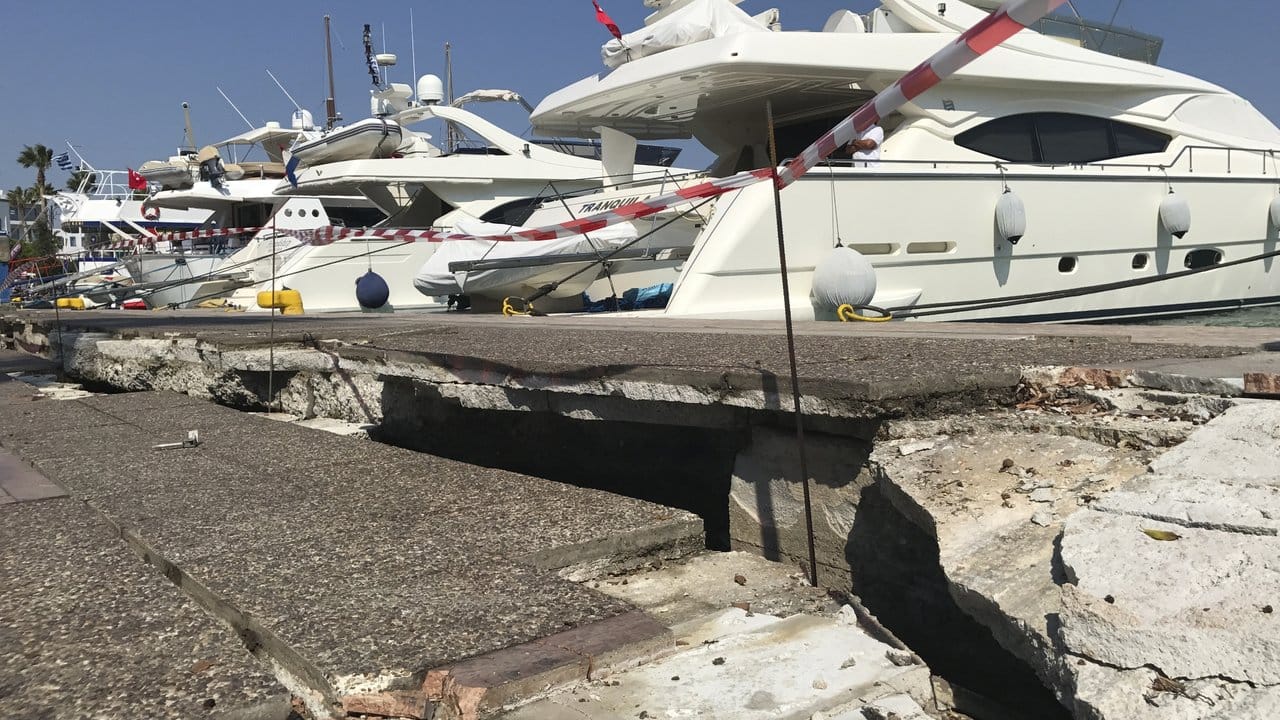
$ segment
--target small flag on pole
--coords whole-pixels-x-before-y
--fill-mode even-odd
[[[281,147],[283,162],[284,160],[286,178],[294,188],[298,188],[298,180],[296,174],[296,170],[300,164],[300,160],[294,156],[287,148]]]
[[[74,169],[74,165],[70,160],[68,152],[64,152],[54,157],[55,161],[60,169],[66,171],[71,171]]]
[[[606,27],[614,37],[620,41],[622,40],[622,34],[618,26],[612,19],[601,7],[598,0],[592,0],[596,13],[596,17],[597,21]]]
[[[145,178],[131,168],[127,168],[128,186],[130,190],[145,191],[147,188],[147,182]]]

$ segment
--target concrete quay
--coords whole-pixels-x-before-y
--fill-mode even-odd
[[[1250,408],[1274,405],[1244,400],[1246,377],[1280,375],[1280,329],[890,324],[886,327],[802,324],[798,336],[820,582],[838,592],[851,592],[915,652],[953,691],[934,693],[933,704],[911,700],[924,713],[964,711],[975,717],[1270,717],[1270,676],[1239,672],[1251,662],[1267,668],[1273,629],[1265,623],[1245,626],[1263,634],[1223,665],[1145,652],[1137,637],[1209,639],[1234,611],[1193,586],[1177,609],[1145,613],[1121,603],[1117,585],[1147,603],[1184,562],[1216,578],[1220,560],[1199,548],[1200,532],[1239,534],[1237,556],[1263,559],[1268,551],[1255,507],[1269,507],[1265,479],[1234,483],[1192,475],[1184,482],[1212,490],[1174,499],[1163,485],[1146,495],[1147,466],[1179,448],[1220,463],[1220,440],[1195,441]],[[778,324],[652,321],[635,318],[502,318],[453,316],[361,316],[276,319],[216,314],[63,313],[62,326],[46,311],[5,317],[6,332],[16,346],[54,358],[67,373],[92,384],[125,390],[171,390],[235,407],[362,423],[381,441],[462,461],[624,494],[698,513],[710,545],[744,550],[796,566],[807,560],[783,338]],[[1091,576],[1096,557],[1076,541],[1101,531],[1087,520],[1122,507],[1140,525],[1135,556],[1170,547],[1187,554],[1145,576],[1124,569]],[[1275,456],[1277,440],[1251,428],[1277,419],[1252,416],[1234,432]],[[1263,609],[1271,586],[1264,571],[1235,589]],[[623,716],[627,694],[600,690],[600,717]],[[1211,609],[1186,633],[1179,614],[1196,603]],[[544,717],[570,716],[595,700],[569,699]],[[1160,541],[1140,531],[1165,528],[1171,522],[1178,541]]]

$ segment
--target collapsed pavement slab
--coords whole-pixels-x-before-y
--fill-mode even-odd
[[[0,404],[4,445],[88,502],[135,551],[240,633],[241,639],[316,716],[383,710],[429,718],[436,710],[472,717],[493,702],[507,702],[512,682],[534,676],[553,680],[658,652],[672,642],[665,628],[638,615],[631,606],[555,575],[564,566],[655,555],[676,558],[702,546],[702,523],[694,516],[657,505],[469,465],[255,417],[165,392],[68,400]],[[448,685],[428,682],[435,668],[457,679],[459,662],[505,652],[506,675],[480,678],[492,684]],[[579,636],[551,661],[524,652],[544,639],[575,631]],[[202,441],[195,447],[161,450],[153,447],[182,437],[197,428]],[[51,437],[49,427],[66,429]]]

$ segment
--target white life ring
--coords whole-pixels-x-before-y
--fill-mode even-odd
[[[145,219],[151,221],[157,220],[160,216],[160,209],[155,206],[144,206],[142,214]]]

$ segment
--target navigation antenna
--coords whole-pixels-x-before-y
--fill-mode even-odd
[[[330,27],[330,15],[324,15],[326,61],[328,78],[328,95],[326,99],[326,130],[332,130],[335,123],[342,119],[336,110],[335,96]]]
[[[304,110],[289,93],[285,88],[269,69],[266,69],[266,72],[288,99],[294,106],[296,110],[301,111]]]
[[[255,127],[221,88],[216,86],[217,90],[224,99],[241,118],[248,126],[250,130],[254,130]]]
[[[185,137],[186,145],[184,149],[188,149],[195,153],[196,147],[189,109],[189,104],[185,101],[181,103],[184,117]]]

